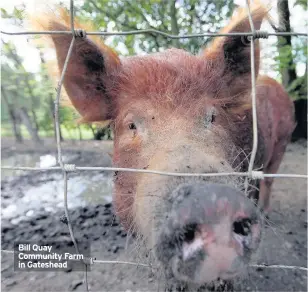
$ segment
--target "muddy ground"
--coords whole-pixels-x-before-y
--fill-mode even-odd
[[[1,199],[2,230],[1,237],[3,250],[12,250],[14,241],[25,240],[37,241],[42,240],[54,241],[59,240],[69,240],[69,233],[66,225],[60,220],[64,213],[62,198],[62,179],[58,172],[7,172],[2,172]],[[77,240],[89,240],[91,244],[91,255],[101,260],[136,260],[131,257],[139,252],[134,247],[114,216],[110,198],[112,173],[95,172],[69,173],[69,206],[75,234]],[[279,264],[307,267],[307,181],[303,179],[276,179],[272,195],[272,212],[270,216],[271,225],[266,228],[259,254],[253,263]],[[2,253],[1,268],[1,291],[85,291],[82,272],[14,272],[12,254]],[[159,274],[152,272],[149,268],[115,264],[103,264],[95,263],[88,275],[89,287],[91,291],[164,291],[164,285]],[[307,291],[307,274],[303,271],[281,269],[251,268],[245,278],[237,280],[234,284],[235,291]],[[111,160],[112,144],[108,142],[79,141],[77,142],[63,142],[63,153],[69,162],[81,166],[110,166]],[[55,153],[55,143],[47,140],[44,146],[36,147],[30,143],[16,147],[10,139],[2,140],[2,165],[9,164],[35,166],[42,157],[44,158],[40,165],[51,166]],[[280,168],[280,173],[307,173],[307,153],[306,142],[301,141],[290,145]],[[136,259],[146,264],[147,259]]]

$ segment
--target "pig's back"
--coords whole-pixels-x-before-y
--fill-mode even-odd
[[[267,76],[259,76],[257,83],[257,112],[259,128],[265,144],[265,156],[264,167],[266,168],[268,164],[271,160],[276,147],[278,143],[288,143],[289,141],[295,126],[294,117],[294,106],[292,100],[282,86],[275,80]]]

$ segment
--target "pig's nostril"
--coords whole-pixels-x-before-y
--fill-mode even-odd
[[[193,241],[194,240],[197,227],[197,224],[190,224],[186,226],[185,227],[183,233],[183,238],[184,242],[189,243]]]
[[[251,223],[252,225],[251,219],[247,218],[244,218],[234,222],[233,225],[233,232],[240,235],[245,236],[249,235],[249,234],[251,231]]]

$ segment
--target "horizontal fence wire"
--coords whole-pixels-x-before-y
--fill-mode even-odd
[[[90,260],[89,260],[92,264],[96,263],[103,264],[118,264],[131,265],[135,266],[149,268],[154,269],[156,268],[151,265],[149,265],[141,263],[125,261],[107,260],[98,260],[95,258],[90,258]],[[250,267],[257,268],[280,268],[296,270],[308,271],[308,268],[299,266],[295,266],[277,265],[257,264],[251,264]],[[2,250],[0,251],[6,254],[13,254],[17,253],[16,251],[12,250]],[[79,261],[81,260],[74,259],[70,259],[73,261]]]
[[[144,267],[154,269],[156,268],[151,265],[150,265],[134,262],[125,261],[107,260],[98,260],[95,258],[90,258],[90,262],[94,264],[94,263],[105,264],[118,264],[131,265],[140,267]],[[299,266],[295,266],[277,265],[257,264],[251,264],[250,267],[257,268],[280,268],[296,270],[308,271],[308,268],[303,267]],[[0,251],[6,254],[14,254],[18,252],[11,250],[10,250],[2,250]],[[73,261],[78,261],[80,260],[74,259],[70,259]]]
[[[159,30],[153,29],[145,29],[143,30],[136,30],[116,32],[110,32],[100,31],[86,32],[87,35],[110,36],[124,36],[146,34],[154,34],[163,36],[172,39],[183,39],[205,37],[212,37],[235,36],[254,36],[254,33],[250,32],[219,33],[211,32],[191,34],[175,35],[164,32]],[[13,32],[1,31],[1,33],[8,35],[12,35],[16,36],[21,35],[70,35],[73,33],[70,31],[29,31]],[[308,37],[308,33],[302,32],[271,32],[261,31],[267,36],[289,36]]]
[[[150,29],[126,31],[117,32],[95,31],[89,32],[82,30],[75,30],[74,25],[74,1],[70,0],[70,31],[31,31],[11,32],[1,31],[2,34],[15,36],[22,35],[51,35],[58,34],[67,35],[72,35],[72,39],[68,51],[58,85],[56,98],[54,103],[55,109],[55,122],[58,159],[59,166],[45,168],[35,167],[9,166],[2,166],[1,169],[6,169],[30,171],[37,171],[60,170],[63,172],[64,189],[64,207],[71,239],[74,244],[77,254],[79,254],[78,244],[75,239],[69,214],[67,196],[68,172],[79,171],[115,171],[132,172],[153,174],[171,176],[194,177],[198,176],[203,177],[230,176],[241,176],[245,177],[245,188],[247,192],[248,179],[281,178],[308,178],[308,174],[269,174],[253,169],[258,144],[256,100],[256,90],[255,69],[254,40],[258,38],[267,38],[270,36],[289,36],[308,37],[308,33],[300,32],[282,32],[278,31],[274,32],[260,31],[255,30],[248,0],[246,0],[246,7],[249,18],[251,32],[219,33],[206,32],[206,33],[175,35],[154,29]],[[71,164],[64,164],[62,158],[62,151],[60,137],[59,111],[61,91],[64,79],[76,37],[84,37],[88,35],[115,36],[140,35],[141,34],[154,34],[163,36],[172,39],[178,39],[206,37],[243,36],[250,37],[251,42],[251,88],[253,124],[253,144],[252,151],[247,172],[232,172],[210,173],[182,173],[162,171],[146,169],[121,168],[117,167],[81,167]],[[89,264],[97,263],[106,264],[126,264],[147,267],[152,267],[149,265],[123,261],[107,261],[92,259],[89,261],[84,261],[85,267],[85,277],[86,291],[89,291],[87,269]],[[295,269],[307,271],[308,269],[304,267],[279,265],[250,265],[251,267],[274,268]],[[11,251],[0,250],[3,252],[10,253],[15,253]]]
[[[174,172],[162,171],[146,169],[128,168],[112,167],[84,167],[76,166],[72,164],[64,164],[62,168],[58,166],[50,167],[29,167],[15,166],[17,167],[9,166],[1,166],[2,169],[12,170],[33,171],[56,171],[63,170],[63,167],[69,172],[82,171],[92,171],[121,172],[131,172],[153,174],[166,176],[185,177],[205,177],[228,176],[240,176],[245,177],[250,176],[254,178],[262,179],[267,177],[270,178],[299,178],[308,179],[308,174],[288,174],[280,173],[276,174],[264,173],[262,171],[242,172],[230,172],[208,173],[188,173]]]
[[[98,260],[95,258],[87,258],[86,260],[91,264],[97,263],[102,264],[120,264],[137,266],[142,267],[151,268],[155,268],[151,265],[140,263],[127,261],[109,260]],[[19,252],[12,250],[2,250],[0,251],[6,254],[16,254]],[[69,259],[72,261],[80,261],[82,260],[76,259]],[[297,268],[302,268],[300,267],[299,267]]]

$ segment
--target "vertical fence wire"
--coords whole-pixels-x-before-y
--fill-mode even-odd
[[[55,103],[55,117],[56,135],[58,158],[58,162],[62,170],[63,174],[64,192],[63,196],[64,202],[64,209],[68,227],[71,239],[73,243],[77,254],[80,254],[77,241],[76,240],[74,234],[71,220],[68,207],[68,175],[67,170],[63,162],[61,142],[60,131],[60,123],[59,112],[61,92],[68,64],[72,53],[76,38],[74,26],[74,0],[70,0],[70,21],[72,38],[66,57],[63,67],[58,85],[56,98]],[[84,276],[84,281],[86,285],[86,291],[89,292],[88,279],[88,269],[87,264],[88,263],[84,262],[85,267]]]
[[[257,119],[256,100],[256,87],[255,64],[255,46],[254,42],[256,38],[256,32],[253,21],[250,8],[249,1],[250,0],[246,0],[246,9],[248,14],[250,26],[252,34],[250,38],[250,42],[251,54],[250,52],[251,61],[250,59],[251,65],[251,96],[252,102],[253,134],[253,141],[252,150],[249,163],[248,169],[248,173],[250,177],[252,177],[252,173],[258,145],[258,123]],[[245,186],[245,192],[247,196],[249,178],[248,175],[245,179],[244,188]]]

